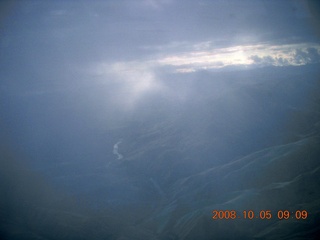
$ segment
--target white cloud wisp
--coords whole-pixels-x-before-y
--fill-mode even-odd
[[[112,82],[112,99],[108,98],[108,101],[124,110],[133,110],[138,102],[147,94],[158,92],[166,88],[162,80],[161,82],[157,73],[163,70],[178,73],[188,73],[203,70],[210,70],[229,71],[229,67],[252,68],[264,66],[298,66],[320,62],[320,45],[307,43],[279,45],[265,44],[241,45],[222,48],[214,48],[212,42],[206,42],[189,45],[184,42],[181,46],[175,42],[177,51],[170,45],[167,50],[162,48],[162,52],[166,52],[168,54],[157,55],[153,55],[146,59],[133,61],[111,62],[100,62],[93,65],[90,69],[90,73],[97,76],[100,82],[108,84]]]
[[[206,42],[205,44],[200,44],[194,45],[194,50],[183,53],[169,55],[157,60],[160,65],[173,67],[176,72],[186,73],[187,72],[194,72],[199,70],[212,69],[220,69],[229,66],[247,66],[262,65],[285,66],[290,66],[288,65],[296,66],[305,65],[311,63],[320,62],[320,44],[298,44],[276,45],[265,44],[249,45],[242,45],[216,49],[212,48],[210,43]],[[204,46],[200,50],[199,46]]]

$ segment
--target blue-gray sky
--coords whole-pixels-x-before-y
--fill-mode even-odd
[[[76,81],[73,76],[83,70],[97,68],[102,72],[101,66],[108,68],[117,64],[130,69],[141,65],[148,70],[165,66],[174,67],[174,70],[189,71],[206,68],[216,68],[228,65],[264,63],[277,65],[302,64],[313,61],[318,61],[318,39],[316,38],[312,12],[307,1],[186,1],[174,1],[138,0],[136,1],[66,1],[19,1],[12,4],[6,11],[2,20],[1,43],[2,58],[1,62],[3,73],[19,82],[19,76],[36,72],[38,76],[31,77],[22,81],[32,83],[43,77],[47,83],[56,84],[60,74],[65,77],[69,74],[69,81]],[[317,49],[308,55],[308,48]]]
[[[122,113],[132,113],[140,103],[158,95],[178,101],[183,101],[190,96],[190,90],[185,84],[177,85],[166,78],[169,73],[179,77],[186,76],[199,71],[232,71],[232,69],[249,69],[267,66],[298,66],[319,62],[319,41],[316,30],[315,12],[308,1],[216,1],[138,0],[134,1],[124,0],[122,1],[18,1],[2,4],[0,48],[1,52],[0,69],[3,122],[8,126],[9,135],[24,142],[38,146],[49,135],[56,136],[62,128],[64,134],[69,133],[70,139],[81,136],[90,129],[100,131],[116,124],[119,120],[127,117]]]

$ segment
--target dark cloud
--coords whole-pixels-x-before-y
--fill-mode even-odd
[[[294,54],[289,55],[287,51],[287,56],[283,57],[273,56],[265,56],[261,57],[257,55],[254,55],[249,58],[253,61],[253,64],[264,65],[284,66],[293,65],[302,65],[318,63],[320,62],[320,56],[319,51],[317,48],[313,47],[310,47],[303,49],[304,48],[292,50],[290,51]]]
[[[299,64],[317,63],[320,61],[320,57],[318,49],[314,48],[308,48],[304,50],[298,49],[295,51],[294,58],[295,63],[301,65]]]
[[[308,57],[309,58],[311,63],[316,63],[320,62],[320,57],[319,50],[315,48],[309,48],[307,49]]]
[[[254,64],[269,65],[273,65],[276,61],[275,59],[270,56],[258,57],[260,56],[254,55],[249,58],[252,60],[253,60]]]

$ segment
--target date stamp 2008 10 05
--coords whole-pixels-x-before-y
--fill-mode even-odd
[[[221,220],[225,219],[227,220],[232,219],[230,220],[239,219],[250,219],[248,220],[256,219],[269,220],[273,218],[276,218],[280,220],[285,220],[292,219],[303,220],[307,219],[309,213],[305,210],[298,210],[294,211],[284,210],[279,210],[275,212],[273,212],[270,210],[252,211],[254,210],[245,210],[241,212],[234,210],[213,210],[212,213],[212,219],[215,220]]]

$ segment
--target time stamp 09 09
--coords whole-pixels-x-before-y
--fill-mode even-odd
[[[269,220],[275,218],[281,220],[295,219],[298,220],[304,220],[308,218],[308,212],[305,210],[298,210],[294,211],[284,210],[273,211],[269,210],[262,210],[258,211],[248,210],[241,211],[231,210],[213,210],[212,213],[212,219],[215,220],[223,220],[223,219],[227,220],[232,219],[230,220],[239,219],[247,219],[251,220],[256,219]]]

